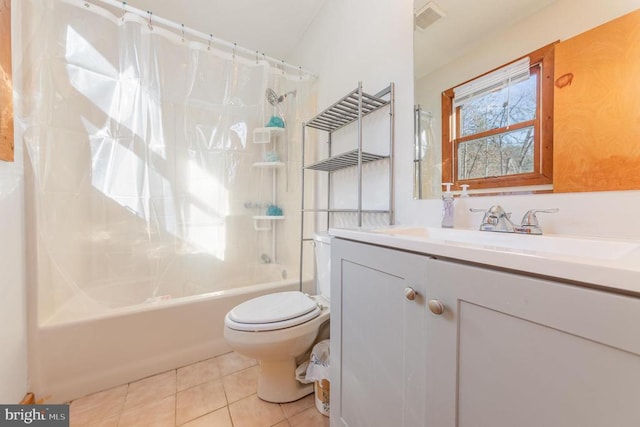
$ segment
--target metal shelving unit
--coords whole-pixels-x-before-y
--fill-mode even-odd
[[[309,165],[304,168],[306,169],[330,172],[352,166],[357,166],[358,162],[359,151],[356,149]],[[390,157],[363,152],[361,154],[363,164],[370,162]]]
[[[393,153],[394,149],[394,83],[374,95],[363,93],[361,81],[357,88],[307,122],[303,123],[302,138],[302,188],[300,244],[300,286],[302,282],[302,271],[304,242],[312,239],[304,238],[304,225],[305,213],[327,213],[327,229],[330,225],[332,213],[356,213],[358,226],[362,226],[362,213],[373,213],[388,214],[390,225],[394,223]],[[362,210],[362,164],[378,161],[388,159],[389,204],[387,210]],[[376,154],[363,151],[362,118],[385,107],[389,109],[389,143],[388,154]],[[331,188],[332,172],[350,167],[357,167],[357,207],[353,209],[331,209]],[[305,207],[305,173],[308,170],[328,172],[327,177],[327,209],[317,209]],[[305,146],[307,127],[328,133],[328,148],[329,154],[327,158],[309,165],[305,165]],[[357,126],[357,148],[337,155],[332,155],[331,145],[333,132],[353,123]]]
[[[389,104],[389,101],[382,100],[379,95],[372,96],[362,92],[362,86],[360,82],[357,88],[305,124],[306,126],[329,132],[333,132]]]

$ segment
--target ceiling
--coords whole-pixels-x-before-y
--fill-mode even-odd
[[[326,0],[201,0],[126,0],[129,6],[147,11],[152,11],[154,15],[162,17],[202,32],[252,50],[256,50],[278,59],[287,58],[303,35]]]
[[[323,5],[328,0],[182,0],[128,0],[126,4],[139,9],[152,11],[154,15],[162,17],[225,40],[278,59],[288,58]],[[516,22],[556,1],[554,0],[433,0],[447,15],[423,31],[414,31],[415,77],[420,77],[450,62],[473,47],[475,42],[510,27]],[[431,0],[414,0],[415,11],[421,8]]]

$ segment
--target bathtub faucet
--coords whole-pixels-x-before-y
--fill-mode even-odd
[[[262,254],[261,257],[262,262],[266,264],[268,264],[272,262],[271,258],[266,254]]]

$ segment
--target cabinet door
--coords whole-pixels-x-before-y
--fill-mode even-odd
[[[435,260],[431,261],[427,298],[439,300],[446,307],[443,315],[430,314],[427,335],[430,344],[427,350],[427,415],[430,426],[493,427],[577,427],[640,426],[640,299],[534,278]]]
[[[424,294],[427,257],[338,239],[332,242],[331,335],[331,425],[355,427],[417,427],[425,425],[425,332],[426,309]],[[411,287],[417,294],[412,301],[404,293]]]

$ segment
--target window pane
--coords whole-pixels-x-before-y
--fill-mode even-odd
[[[502,176],[533,172],[534,168],[533,159],[534,159],[533,138],[534,129],[532,126],[517,130],[465,142],[458,145],[458,180]]]
[[[534,119],[536,110],[536,95],[537,77],[533,72],[528,79],[471,100],[465,103],[461,108],[461,136],[466,136]]]

